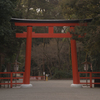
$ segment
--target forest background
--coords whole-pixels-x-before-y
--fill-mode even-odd
[[[0,72],[7,71],[14,71],[14,63],[16,59],[19,63],[20,63],[18,72],[19,71],[24,71],[25,63],[25,55],[26,39],[18,38],[14,37],[16,32],[22,33],[20,32],[26,31],[26,27],[18,27],[14,26],[14,23],[11,23],[10,20],[11,18],[32,19],[65,19],[69,20],[74,19],[88,19],[92,18],[92,21],[86,26],[76,26],[75,28],[75,32],[71,32],[71,34],[74,34],[72,38],[76,40],[77,44],[77,48],[78,66],[79,71],[84,71],[83,67],[82,62],[87,61],[91,63],[93,67],[93,71],[100,71],[100,0],[0,0]],[[48,38],[42,38],[38,39],[33,37],[32,42],[31,65],[31,75],[34,76],[42,75],[44,71],[52,79],[61,79],[72,78],[72,70],[70,44],[70,39],[68,38],[52,38],[54,39]],[[48,27],[33,27],[33,31],[37,33],[44,33],[48,31]],[[55,27],[55,32],[59,32],[66,33],[69,31],[69,27]],[[77,35],[83,35],[85,32],[86,34],[84,38],[77,38],[76,34]]]

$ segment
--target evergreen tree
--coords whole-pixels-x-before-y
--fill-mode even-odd
[[[94,65],[94,67],[96,67],[100,65],[98,61],[100,60],[100,58],[97,56],[100,55],[100,45],[99,47],[100,41],[100,35],[99,37],[100,31],[99,27],[100,25],[100,1],[98,0],[63,0],[61,3],[62,10],[65,18],[70,19],[82,19],[91,18],[92,20],[91,22],[86,25],[88,26],[84,26],[80,21],[80,26],[76,26],[75,28],[75,32],[73,32],[71,33],[75,36],[73,38],[77,40],[82,42],[84,46],[84,49],[86,53],[86,57],[84,57],[85,59],[90,58],[90,59]],[[78,38],[78,35],[82,35],[83,37],[84,33],[86,33],[85,37],[83,38]]]

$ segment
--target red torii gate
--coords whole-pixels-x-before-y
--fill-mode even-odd
[[[12,17],[11,22],[14,22],[15,24],[15,26],[27,26],[27,32],[20,33],[16,33],[16,37],[19,38],[27,38],[26,47],[26,51],[25,66],[25,77],[23,86],[25,87],[29,87],[33,85],[30,84],[30,74],[31,58],[31,52],[32,38],[71,38],[72,36],[69,32],[67,33],[54,33],[54,26],[69,26],[71,30],[75,30],[74,29],[75,26],[79,26],[80,21],[84,21],[85,23],[86,25],[86,23],[91,21],[91,19],[79,20],[56,20],[50,19],[52,20],[48,20],[44,19],[46,20],[40,19],[42,20],[38,19],[21,19],[13,18]],[[71,39],[71,49],[72,65],[73,78],[73,82],[72,86],[76,86],[74,87],[80,86],[78,76],[78,71],[77,56],[76,45],[76,41],[73,39]],[[34,32],[32,32],[32,27],[34,26],[48,26],[48,33],[38,33],[38,34]]]

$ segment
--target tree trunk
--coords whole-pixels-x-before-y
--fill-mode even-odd
[[[48,65],[47,65],[51,78],[52,76],[51,68],[49,66],[49,59],[47,59]]]
[[[61,64],[60,53],[59,43],[59,39],[60,38],[56,39],[57,43],[57,54],[58,60],[59,68],[61,68]]]
[[[9,62],[7,65],[7,72],[10,72],[11,64]],[[7,74],[8,77],[11,77],[9,76],[11,75]],[[8,82],[9,84],[9,80],[8,78]],[[8,83],[8,87],[9,89],[9,85]]]

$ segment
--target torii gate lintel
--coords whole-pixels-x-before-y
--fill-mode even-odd
[[[49,33],[51,32],[47,33],[38,33],[32,32],[32,38],[71,38],[72,36],[69,32],[65,33]],[[27,38],[27,32],[22,32],[24,33],[16,33],[16,38]]]

